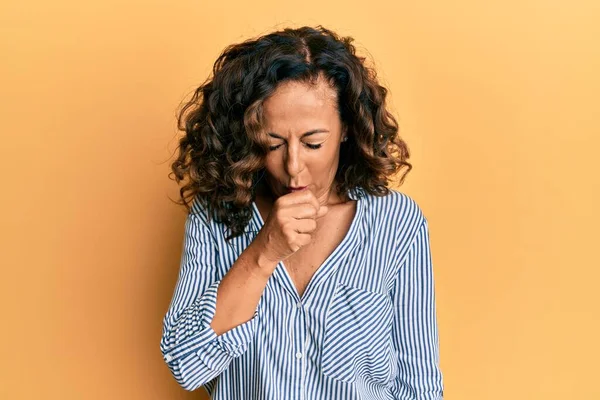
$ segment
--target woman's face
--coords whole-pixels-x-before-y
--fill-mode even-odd
[[[313,192],[322,204],[328,204],[329,196],[338,196],[331,192],[339,161],[339,152],[343,134],[342,123],[338,112],[336,91],[328,85],[324,79],[320,78],[317,85],[290,81],[280,84],[274,93],[263,104],[266,131],[270,147],[266,159],[267,182],[275,198],[290,193],[289,187],[305,187]]]

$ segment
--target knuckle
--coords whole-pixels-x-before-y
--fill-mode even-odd
[[[273,202],[272,210],[275,211],[279,211],[282,207],[284,203],[283,197],[278,197],[280,198],[276,199],[274,203]]]
[[[278,213],[274,216],[277,218],[275,218],[278,224],[283,227],[286,226],[286,221],[284,217],[280,214]]]
[[[287,237],[286,240],[287,245],[291,248],[293,248],[295,245],[295,239],[294,241],[291,237]]]

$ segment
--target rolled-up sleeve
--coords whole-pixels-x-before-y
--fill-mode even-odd
[[[398,357],[398,374],[393,383],[394,398],[405,400],[436,400],[443,399],[443,378],[439,363],[439,342],[436,311],[436,298],[427,220],[423,217],[409,248],[400,261],[397,276],[393,288],[393,300],[395,309],[393,331],[393,341]]]
[[[243,354],[255,335],[258,308],[255,312],[253,318],[218,336],[210,325],[216,310],[217,291],[221,281],[217,277],[217,264],[218,250],[207,223],[205,215],[190,213],[186,220],[182,254],[178,279],[170,305],[163,320],[163,327],[160,347],[164,360],[178,383],[186,390],[195,390],[219,375],[226,369],[234,358]]]

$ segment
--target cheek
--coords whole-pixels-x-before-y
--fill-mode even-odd
[[[321,157],[320,157],[323,163],[323,164],[330,165],[336,164],[339,158],[339,146],[331,146],[333,147],[327,149]]]
[[[329,175],[337,169],[338,163],[338,156],[335,151],[331,151],[333,152],[322,153],[311,158],[311,160],[308,164],[310,169],[313,176],[324,176]]]
[[[278,176],[280,172],[282,169],[282,165],[283,165],[281,157],[280,157],[273,155],[268,155],[265,159],[265,161],[264,165],[267,172],[272,175],[277,176]]]

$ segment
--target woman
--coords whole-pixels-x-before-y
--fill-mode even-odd
[[[212,399],[440,399],[443,395],[432,270],[427,221],[418,205],[409,196],[388,188],[388,178],[404,167],[410,171],[408,146],[398,137],[398,125],[385,106],[386,89],[377,83],[375,74],[356,53],[351,38],[341,38],[326,28],[287,29],[228,47],[215,63],[213,77],[200,86],[180,114],[180,128],[185,131],[173,169],[176,181],[188,180],[179,192],[188,212],[179,277],[169,309],[164,318],[161,352],[175,379],[188,391],[204,386]]]

